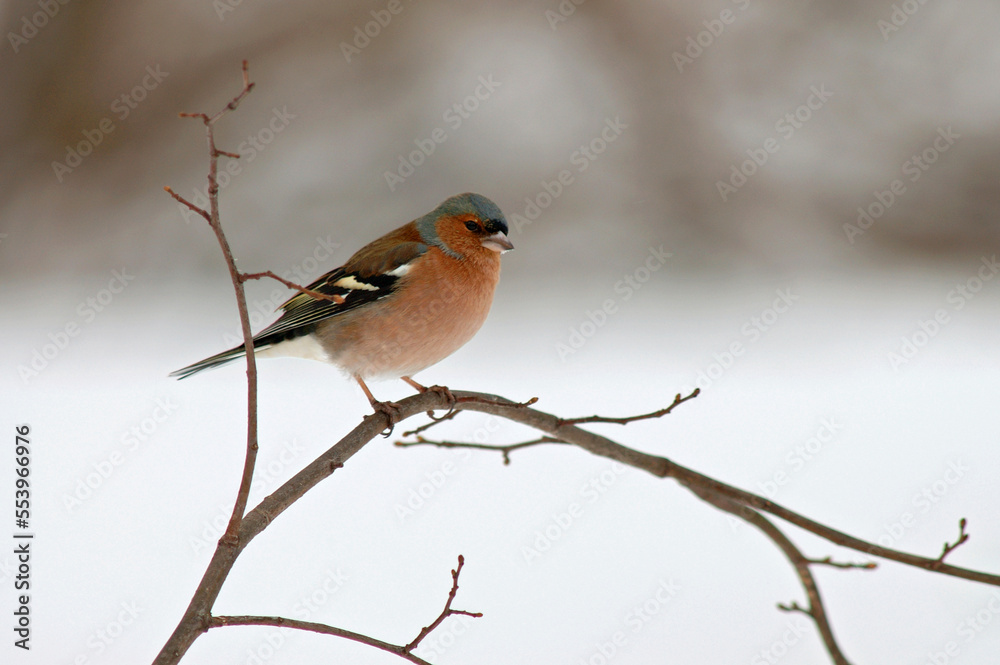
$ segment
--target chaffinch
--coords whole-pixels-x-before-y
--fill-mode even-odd
[[[383,412],[394,422],[395,404],[376,400],[365,383],[366,379],[401,378],[420,392],[431,389],[451,394],[439,385],[428,389],[411,379],[412,375],[448,357],[472,338],[487,318],[500,272],[500,254],[512,248],[504,215],[492,201],[478,194],[467,193],[450,197],[431,212],[366,245],[341,266],[308,285],[309,289],[334,298],[326,301],[301,292],[284,303],[281,317],[253,338],[256,357],[295,356],[325,361],[341,367],[358,382],[376,412]],[[241,345],[171,373],[179,379],[236,360],[245,354]]]

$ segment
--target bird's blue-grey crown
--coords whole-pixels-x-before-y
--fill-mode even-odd
[[[437,237],[435,225],[437,220],[443,216],[452,216],[470,213],[476,215],[483,223],[486,231],[490,233],[508,233],[508,225],[504,215],[496,204],[484,196],[473,193],[465,193],[450,197],[442,203],[434,210],[417,220],[417,227],[425,243],[441,246],[441,242]]]

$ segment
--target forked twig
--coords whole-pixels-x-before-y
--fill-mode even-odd
[[[430,624],[422,629],[419,633],[416,638],[404,647],[406,653],[412,652],[428,634],[429,634],[447,618],[454,615],[463,615],[478,618],[482,617],[483,613],[475,613],[463,610],[458,610],[450,609],[458,590],[458,582],[461,571],[464,565],[464,557],[459,554],[457,568],[451,571],[453,580],[452,587],[450,591],[444,608],[437,618]]]
[[[949,554],[969,540],[970,536],[966,531],[967,521],[964,517],[959,520],[960,531],[959,536],[955,543],[951,544],[946,541],[943,546],[942,552],[936,560],[937,562],[942,563]]]
[[[457,594],[459,576],[464,563],[464,557],[459,555],[457,568],[452,573],[453,582],[444,609],[432,623],[422,629],[416,638],[407,645],[397,645],[359,633],[321,623],[297,620],[284,617],[243,615],[239,616],[212,616],[208,623],[208,629],[232,626],[268,626],[283,627],[335,636],[354,641],[393,654],[418,665],[432,665],[413,653],[420,643],[425,638],[447,618],[454,615],[462,615],[478,618],[484,615],[463,610],[453,610],[451,606]]]
[[[700,389],[696,388],[689,395],[683,396],[678,393],[672,403],[668,406],[649,413],[634,416],[616,417],[611,417],[596,415],[591,416],[565,419],[561,418],[557,421],[559,426],[570,425],[576,425],[590,423],[610,423],[623,425],[642,420],[659,418],[669,414],[678,406],[697,397],[700,393]]]

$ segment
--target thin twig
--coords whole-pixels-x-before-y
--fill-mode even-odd
[[[809,609],[801,607],[795,600],[791,604],[777,603],[776,606],[781,611],[790,613],[795,612],[803,613],[813,619],[812,613]]]
[[[597,415],[566,419],[561,418],[557,420],[559,426],[570,425],[576,425],[588,423],[611,423],[623,425],[640,420],[660,418],[671,413],[673,409],[687,401],[696,398],[700,393],[700,389],[696,388],[688,395],[683,397],[678,393],[675,397],[674,401],[667,407],[645,414],[633,416],[619,417],[609,417]]]
[[[457,408],[492,414],[526,425],[594,454],[643,470],[657,477],[674,479],[695,493],[705,492],[727,499],[746,508],[766,512],[840,546],[850,548],[868,555],[963,579],[1000,586],[1000,575],[968,569],[885,547],[860,539],[815,521],[768,499],[737,488],[678,464],[667,458],[648,454],[622,445],[599,434],[570,425],[559,425],[565,419],[512,402],[504,404],[494,401],[500,399],[490,395],[488,400],[461,402],[465,396],[481,394],[454,391],[458,401]],[[402,421],[410,415],[413,408],[425,410],[436,401],[423,393],[398,402]]]
[[[238,154],[219,150],[215,143],[214,126],[224,115],[236,109],[239,104],[251,91],[255,84],[249,80],[248,61],[244,60],[242,64],[242,89],[225,107],[211,116],[204,113],[180,113],[181,117],[201,119],[206,128],[206,135],[209,151],[208,197],[210,209],[206,211],[173,192],[169,187],[166,191],[176,200],[205,217],[216,236],[221,248],[234,286],[244,342],[248,379],[248,417],[246,458],[236,501],[224,537],[230,545],[236,546],[239,527],[245,512],[252,480],[258,446],[257,439],[257,377],[252,334],[242,279],[229,245],[221,227],[218,202],[219,188],[217,178],[219,156],[239,158]]]
[[[462,610],[453,610],[451,607],[457,593],[459,576],[464,565],[464,557],[459,554],[457,568],[451,571],[453,580],[452,587],[450,591],[444,608],[437,618],[430,624],[422,629],[415,639],[405,646],[405,653],[411,653],[426,636],[430,633],[448,617],[455,615],[463,615],[478,618],[483,616],[482,613],[475,613]]]
[[[232,513],[225,532],[218,544],[212,561],[178,625],[156,658],[156,663],[176,663],[202,631],[228,572],[245,543],[240,541],[239,535],[247,505],[258,450],[257,433],[257,376],[250,321],[243,284],[230,247],[222,228],[219,215],[218,157],[222,156],[238,158],[236,154],[219,150],[215,143],[214,124],[227,113],[234,110],[255,86],[249,79],[248,63],[245,59],[242,64],[242,89],[224,108],[211,116],[203,113],[190,114],[182,113],[182,117],[200,118],[205,126],[209,157],[208,190],[209,210],[204,209],[183,198],[167,186],[166,191],[176,200],[205,218],[216,237],[228,268],[235,293],[246,355],[248,383],[247,388],[247,434],[244,466]]]
[[[824,565],[837,568],[846,569],[850,569],[854,568],[859,569],[866,569],[868,570],[877,568],[877,563],[873,562],[860,563],[848,562],[839,562],[833,561],[831,557],[829,556],[822,559],[806,559],[810,564],[819,565]]]
[[[938,562],[943,563],[946,556],[969,540],[970,536],[966,531],[967,522],[966,518],[962,517],[959,522],[960,530],[959,537],[953,545],[945,541],[941,555],[935,560]]]
[[[415,441],[397,441],[393,444],[399,447],[409,447],[423,445],[427,445],[444,448],[468,448],[501,452],[504,466],[510,464],[510,453],[515,450],[537,445],[553,443],[558,444],[566,444],[566,442],[553,437],[542,437],[532,440],[513,444],[499,445],[483,444],[426,439],[419,435]]]
[[[319,623],[297,620],[283,617],[265,616],[216,616],[211,618],[208,629],[232,626],[269,626],[289,628],[335,636],[350,640],[391,653],[417,665],[431,665],[429,662],[409,652],[406,647],[393,644],[351,631]]]
[[[325,294],[294,283],[281,277],[270,271],[255,273],[241,273],[240,277],[243,282],[247,281],[261,279],[266,277],[271,278],[281,283],[289,288],[296,290],[313,298],[320,300],[325,300],[341,304],[345,301],[344,296],[337,294]]]

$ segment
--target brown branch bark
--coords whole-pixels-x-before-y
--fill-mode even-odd
[[[407,647],[396,645],[355,632],[319,623],[298,620],[282,617],[243,615],[239,616],[221,616],[211,617],[208,628],[216,628],[234,626],[269,626],[290,628],[334,636],[354,641],[393,654],[418,665],[432,665],[429,662],[407,651]]]
[[[815,562],[808,559],[788,537],[770,521],[758,512],[725,500],[717,500],[715,496],[700,496],[713,505],[742,519],[760,530],[781,549],[795,570],[809,600],[809,608],[801,608],[796,603],[789,607],[778,606],[787,611],[801,611],[813,620],[828,652],[836,665],[850,665],[836,640],[824,606],[820,592],[809,566]]]
[[[666,458],[650,455],[621,445],[607,438],[572,425],[559,425],[560,419],[555,416],[494,395],[453,390],[458,401],[452,404],[438,392],[428,391],[401,400],[398,404],[401,421],[425,411],[455,409],[483,412],[527,425],[589,452],[645,471],[656,477],[675,479],[701,498],[714,497],[712,502],[727,501],[736,514],[758,511],[768,513],[836,544],[874,556],[945,575],[1000,587],[1000,576],[942,563],[938,560],[878,546],[814,521],[769,500],[731,486],[677,464]],[[271,522],[308,491],[343,465],[366,444],[378,436],[385,424],[381,415],[371,414],[341,440],[264,499],[245,516],[238,533],[239,549],[219,547],[191,604],[205,609],[200,621],[189,620],[182,625],[164,648],[165,656],[156,663],[176,663],[197,636],[210,627],[210,608],[239,552]]]

